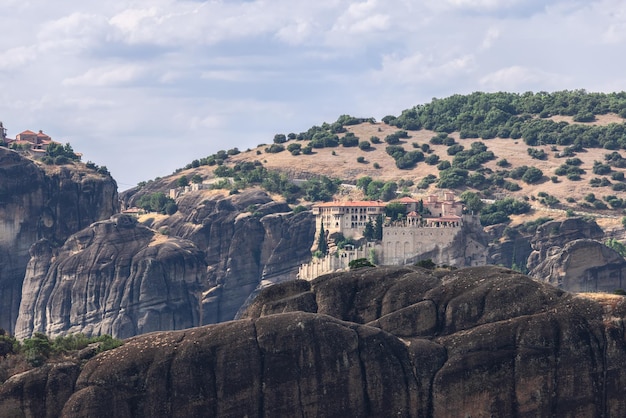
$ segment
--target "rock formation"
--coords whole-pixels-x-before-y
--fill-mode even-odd
[[[22,300],[16,326],[16,336],[22,340],[35,332],[42,332],[50,336],[71,333],[84,333],[88,335],[110,334],[121,339],[151,331],[189,328],[200,324],[200,300],[202,287],[205,283],[206,267],[203,254],[192,242],[174,237],[167,237],[137,223],[136,219],[127,215],[116,215],[110,220],[98,222],[70,237],[60,249],[55,249],[45,240],[33,245],[24,283]]]
[[[553,221],[547,222],[539,226],[536,231],[534,236],[531,240],[532,251],[528,258],[527,267],[529,271],[532,271],[551,255],[563,248],[569,242],[579,239],[588,239],[597,240],[603,238],[604,233],[594,220],[587,220],[577,217],[573,217],[560,221]]]
[[[562,289],[572,292],[612,292],[618,289],[624,290],[626,286],[626,260],[614,250],[597,241],[586,239],[580,239],[567,243],[563,248],[553,247],[544,260],[531,271],[530,275]]]
[[[562,289],[573,292],[602,291],[609,292],[626,287],[626,260],[616,252],[598,241],[603,238],[604,233],[593,220],[587,221],[581,218],[569,218],[563,221],[551,221],[539,226],[531,242],[532,251],[528,259],[529,275],[539,280],[549,283]]]
[[[294,214],[287,204],[273,201],[265,192],[257,189],[250,189],[239,194],[226,197],[209,191],[189,192],[177,199],[178,213],[168,217],[155,218],[147,222],[148,226],[158,230],[166,230],[170,236],[176,236],[193,241],[206,255],[206,262],[209,267],[208,281],[203,299],[202,324],[222,322],[233,319],[249,297],[261,285],[295,278],[301,264],[311,259],[310,249],[314,239],[315,227],[311,213],[307,211]]]
[[[129,339],[123,346],[89,359],[76,379],[69,364],[66,374],[43,368],[12,377],[0,387],[0,409],[18,416],[45,410],[49,416],[75,417],[188,416],[252,417],[271,416],[393,416],[418,417],[479,416],[623,416],[626,409],[626,349],[625,336],[626,298],[616,295],[576,296],[503,268],[483,267],[433,272],[414,267],[363,268],[353,272],[325,275],[311,282],[291,281],[265,288],[244,314],[245,319],[180,331],[154,333]],[[41,388],[63,381],[65,389],[51,400]]]
[[[117,185],[111,177],[98,174],[91,170],[72,165],[64,166],[43,166],[19,155],[13,151],[0,147],[0,327],[12,332],[17,318],[24,276],[29,257],[29,247],[37,241],[44,238],[56,244],[61,244],[72,234],[98,220],[107,219],[118,211]]]

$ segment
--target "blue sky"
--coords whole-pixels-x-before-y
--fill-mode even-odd
[[[271,141],[275,133],[299,132],[344,114],[378,119],[432,99],[478,91],[549,91],[572,89],[609,92],[626,90],[623,53],[626,45],[626,3],[621,1],[455,0],[420,1],[404,0],[316,0],[215,1],[167,0],[110,0],[106,2],[23,0],[0,0],[0,116],[11,137],[26,129],[43,130],[59,142],[68,142],[87,159],[108,167],[122,191],[143,180],[166,175],[192,161],[222,149],[251,147]]]

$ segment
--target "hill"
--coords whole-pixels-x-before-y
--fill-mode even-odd
[[[127,197],[166,190],[182,185],[181,180],[211,183],[211,189],[224,189],[233,194],[250,186],[259,186],[294,205],[333,199],[379,199],[383,183],[394,183],[383,200],[401,194],[428,195],[448,188],[459,194],[467,192],[487,201],[507,197],[528,201],[534,210],[513,221],[522,221],[543,216],[564,217],[575,213],[597,216],[604,229],[622,230],[621,220],[626,202],[620,195],[626,188],[626,160],[622,154],[626,146],[626,93],[601,94],[577,90],[551,93],[476,93],[440,99],[404,111],[398,116],[385,116],[380,123],[371,118],[359,118],[343,115],[334,122],[312,127],[302,133],[276,134],[273,141],[242,152],[235,148],[195,160],[169,176],[142,184],[124,195],[128,205],[138,201]],[[363,178],[375,180],[375,194],[366,188],[337,188],[338,183],[357,185]],[[333,179],[319,183],[320,178]]]

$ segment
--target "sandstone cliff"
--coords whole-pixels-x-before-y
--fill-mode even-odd
[[[580,239],[586,239],[597,240],[603,238],[604,233],[594,220],[587,220],[578,217],[574,217],[559,221],[551,221],[543,224],[538,227],[531,241],[531,245],[532,251],[528,258],[527,267],[530,272],[551,255],[563,248],[569,242]]]
[[[204,253],[209,272],[202,305],[202,324],[222,322],[233,319],[240,308],[259,286],[295,278],[300,265],[311,258],[310,249],[314,239],[315,225],[311,213],[307,211],[294,214],[287,204],[274,201],[264,192],[257,189],[250,189],[236,195],[226,196],[206,191],[190,192],[177,199],[178,213],[168,217],[155,217],[146,221],[147,225],[158,230],[167,230],[170,236],[176,236],[193,241]]]
[[[13,377],[0,387],[0,409],[16,416],[33,415],[37,410],[64,417],[199,416],[233,417],[290,416],[453,417],[460,416],[623,416],[626,409],[626,379],[625,298],[616,295],[576,296],[503,268],[477,267],[448,272],[432,272],[414,267],[360,269],[354,272],[322,276],[313,282],[291,281],[266,288],[248,309],[242,320],[181,331],[154,333],[129,339],[124,346],[89,359],[77,377],[71,364],[33,371]],[[61,381],[65,389],[56,396],[44,396],[46,384],[57,388]]]
[[[200,294],[205,281],[206,267],[203,254],[192,242],[174,237],[167,237],[137,223],[136,219],[127,215],[116,215],[110,220],[98,222],[70,237],[60,249],[53,248],[48,241],[40,241],[31,248],[31,259],[27,268],[21,305],[16,325],[16,337],[23,339],[38,331],[53,336],[70,333],[84,333],[88,335],[110,334],[121,339],[151,331],[189,328],[200,324]]]
[[[22,283],[29,258],[29,247],[43,237],[56,244],[61,244],[72,234],[98,220],[106,219],[118,211],[117,185],[111,177],[100,175],[91,170],[70,165],[66,166],[43,166],[21,156],[16,152],[0,147],[0,327],[13,331],[18,312],[22,289]]]
[[[619,253],[599,242],[586,239],[578,239],[565,244],[562,248],[556,246],[547,254],[546,258],[531,271],[530,275],[562,289],[573,292],[612,292],[618,289],[624,290],[626,286],[626,261]]]

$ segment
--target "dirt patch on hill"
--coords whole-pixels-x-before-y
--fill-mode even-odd
[[[420,162],[414,169],[402,170],[397,168],[394,159],[384,151],[387,145],[384,141],[385,137],[399,129],[380,123],[365,123],[347,127],[348,131],[353,133],[362,140],[368,140],[375,135],[383,141],[379,144],[372,144],[372,150],[364,151],[356,147],[343,147],[315,149],[313,155],[302,155],[294,156],[286,151],[275,154],[266,153],[264,146],[232,157],[232,161],[249,161],[260,160],[267,169],[280,170],[295,178],[306,178],[318,175],[324,175],[353,181],[365,175],[382,181],[406,179],[411,180],[416,184],[429,173],[438,176],[439,172],[435,166]],[[548,157],[544,160],[532,159],[528,153],[529,146],[521,139],[517,140],[496,138],[487,140],[475,139],[460,139],[457,132],[449,135],[466,148],[470,147],[473,141],[482,141],[498,158],[483,165],[495,171],[502,170],[495,164],[498,160],[505,159],[510,163],[509,169],[525,165],[539,168],[544,174],[544,180],[537,184],[529,185],[521,181],[516,181],[523,190],[505,193],[516,198],[535,197],[541,192],[554,196],[565,205],[573,207],[577,205],[566,202],[566,198],[574,198],[576,202],[580,202],[586,194],[593,193],[600,199],[606,195],[619,195],[609,187],[591,187],[589,180],[597,176],[591,172],[595,161],[604,161],[604,155],[611,151],[603,149],[589,149],[576,155],[582,162],[581,168],[587,172],[577,181],[572,181],[563,176],[558,177],[558,182],[554,183],[550,178],[555,175],[556,168],[565,163],[566,158],[560,158],[556,155],[565,147],[548,145],[533,147],[544,150]],[[436,133],[428,130],[409,131],[410,138],[403,140],[401,144],[408,151],[416,150],[415,146],[428,143],[433,153],[439,156],[441,160],[452,161],[453,157],[447,154],[448,147],[444,145],[433,145],[428,142]],[[593,124],[621,123],[623,119],[616,115],[600,115]],[[552,120],[573,123],[572,117],[556,116]],[[432,185],[427,192],[437,192],[436,186]],[[606,214],[616,217],[616,211],[606,211]],[[364,157],[366,162],[362,163],[357,162],[357,157]],[[626,171],[617,167],[615,171]],[[375,162],[380,168],[374,168]]]

